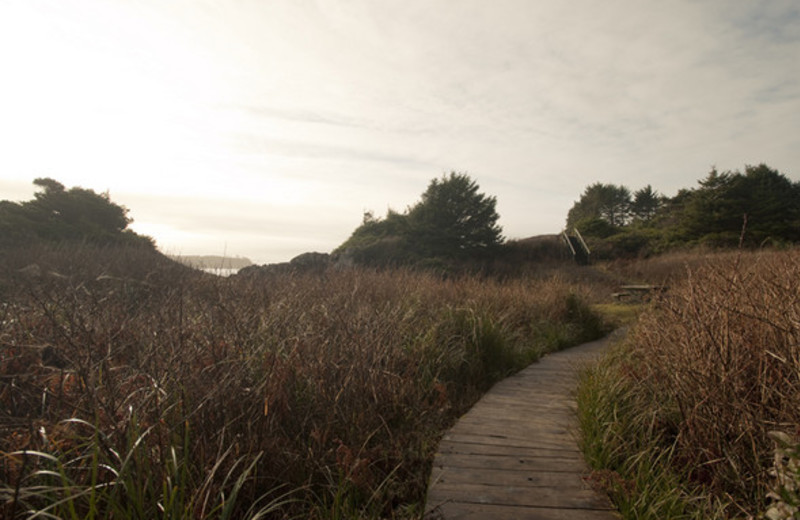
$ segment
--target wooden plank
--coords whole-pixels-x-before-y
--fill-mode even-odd
[[[573,401],[568,395],[564,395],[566,391],[556,392],[549,392],[536,395],[526,395],[518,388],[504,388],[494,389],[492,394],[491,394],[477,404],[478,409],[485,408],[490,409],[496,407],[515,407],[537,409],[559,409],[569,406]],[[537,382],[520,385],[520,387],[527,387]],[[575,386],[569,386],[566,390],[573,390]]]
[[[547,508],[610,510],[614,509],[608,499],[590,489],[571,488],[567,489],[547,487],[494,486],[460,483],[454,484],[442,483],[437,485],[433,494],[429,495],[428,505],[434,506],[450,502],[456,502],[478,504],[490,504]]]
[[[468,421],[485,421],[488,419],[504,420],[511,416],[515,416],[520,422],[537,422],[541,423],[556,422],[562,421],[566,418],[574,416],[575,412],[575,408],[566,406],[558,407],[537,407],[515,406],[496,406],[484,407],[473,409],[474,413],[470,413],[465,415],[460,418],[459,422]]]
[[[483,435],[509,437],[524,439],[529,438],[534,430],[538,438],[553,436],[561,437],[566,436],[577,437],[577,431],[569,425],[559,424],[554,421],[520,421],[516,423],[509,423],[499,419],[482,419],[477,418],[466,418],[455,425],[443,438],[447,439],[464,434],[475,436]],[[566,421],[570,416],[561,415]],[[503,428],[498,428],[501,423]]]
[[[575,473],[584,472],[588,469],[583,459],[574,453],[566,452],[564,456],[530,456],[508,455],[449,454],[438,454],[433,463],[434,468],[455,468],[464,469],[469,468],[476,469],[501,469],[511,471],[571,471]]]
[[[455,426],[445,438],[463,434],[474,436],[487,436],[514,439],[540,441],[544,440],[557,442],[564,441],[574,441],[578,433],[567,425],[561,425],[552,422],[520,421],[513,423],[503,423],[502,429],[498,428],[499,421],[483,420],[475,418],[461,422]],[[530,438],[535,434],[535,439]]]
[[[464,415],[468,415],[475,410],[489,410],[497,408],[504,409],[509,408],[537,410],[562,410],[571,406],[574,401],[563,394],[546,394],[538,396],[528,396],[520,395],[519,389],[513,394],[505,395],[497,389],[496,393],[486,398],[478,404],[469,412]]]
[[[503,416],[491,415],[487,417],[481,416],[466,416],[457,422],[450,431],[451,435],[466,432],[473,434],[482,434],[485,430],[492,434],[498,432],[498,425],[502,424],[503,428],[500,432],[507,436],[529,437],[532,430],[538,434],[547,434],[568,435],[576,431],[571,424],[566,424],[574,414],[560,412],[553,414],[546,414],[542,413],[534,417],[521,416],[517,414],[505,414],[505,419]],[[513,421],[508,420],[509,415],[515,416]]]
[[[570,446],[569,449],[555,449],[536,447],[526,447],[499,445],[482,444],[456,441],[448,441],[440,444],[438,454],[439,456],[465,454],[470,454],[478,456],[490,455],[501,456],[513,456],[521,458],[535,458],[544,457],[567,459],[571,458],[583,460],[583,456],[576,446]]]
[[[508,436],[516,435],[527,438],[533,430],[538,435],[554,435],[561,436],[574,434],[574,429],[566,422],[571,414],[563,413],[551,414],[546,415],[542,414],[529,416],[517,417],[513,423],[506,422],[502,433]],[[466,430],[472,433],[480,433],[484,431],[496,432],[498,423],[503,420],[504,414],[492,414],[466,416],[458,424],[458,428]]]
[[[640,285],[620,285],[620,288],[624,290],[633,291],[649,292],[652,291],[664,291],[668,289],[668,287],[663,285],[651,285],[644,284]]]
[[[441,488],[447,485],[476,485],[492,487],[497,486],[508,486],[521,488],[542,487],[548,487],[558,489],[590,489],[580,478],[575,478],[576,474],[585,469],[580,467],[571,471],[522,470],[503,468],[468,468],[452,467],[442,468],[434,466],[431,476],[431,481]]]
[[[476,444],[480,444],[510,446],[521,448],[574,449],[578,451],[576,443],[573,439],[557,438],[544,439],[528,437],[524,438],[515,437],[511,438],[502,434],[486,435],[459,434],[456,438],[446,434],[443,440],[456,440],[459,442],[470,442]]]
[[[613,520],[619,517],[609,511],[577,509],[520,507],[515,506],[477,504],[470,504],[451,502],[432,509],[426,514],[425,519],[437,520],[444,518],[451,520],[484,520],[488,519],[497,520]]]

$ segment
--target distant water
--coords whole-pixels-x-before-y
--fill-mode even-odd
[[[203,271],[212,274],[223,277],[226,277],[235,274],[239,271],[239,268],[202,268]]]

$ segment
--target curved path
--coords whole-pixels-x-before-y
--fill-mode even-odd
[[[574,394],[579,366],[596,358],[608,342],[608,338],[548,355],[520,372],[496,384],[442,439],[433,466],[426,503],[427,518],[504,520],[508,519],[555,520],[613,520],[619,518],[608,498],[594,491],[584,480],[589,471],[576,442],[577,425]]]

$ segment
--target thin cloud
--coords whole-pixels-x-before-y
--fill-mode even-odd
[[[236,108],[248,114],[266,118],[296,122],[328,125],[336,127],[369,128],[371,127],[364,122],[351,117],[329,113],[321,113],[303,109],[297,109],[281,108],[265,106],[244,106]]]
[[[16,49],[7,68],[11,95],[0,98],[0,136],[11,150],[0,157],[0,169],[9,180],[29,183],[43,174],[122,197],[136,218],[153,226],[162,219],[189,244],[217,249],[220,237],[235,237],[246,255],[254,244],[273,243],[285,255],[292,247],[321,250],[341,242],[359,222],[362,210],[400,209],[415,202],[431,178],[455,169],[473,175],[486,193],[496,196],[506,235],[520,237],[560,230],[570,206],[588,184],[597,181],[625,184],[634,189],[650,184],[665,195],[693,185],[714,165],[724,171],[763,161],[797,180],[800,170],[797,141],[800,107],[800,7],[792,0],[755,3],[745,0],[679,1],[648,4],[619,0],[560,3],[519,0],[479,0],[376,3],[370,0],[179,3],[149,1],[85,2],[79,10],[61,2],[0,3],[0,48]],[[173,201],[174,213],[164,209],[165,201],[179,193],[200,202]],[[67,74],[55,57],[63,57],[79,74]]]
[[[275,139],[261,138],[247,134],[238,136],[238,140],[242,143],[243,149],[254,152],[280,156],[297,157],[323,161],[332,160],[341,160],[363,162],[389,163],[426,169],[430,169],[433,165],[429,162],[408,155],[387,153],[374,149],[347,148],[342,146],[331,146],[324,144]]]

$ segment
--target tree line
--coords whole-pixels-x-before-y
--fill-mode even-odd
[[[441,267],[447,269],[457,265],[489,259],[503,244],[502,230],[497,223],[496,198],[480,193],[478,184],[466,174],[453,172],[448,175],[433,179],[419,201],[402,213],[390,210],[384,218],[377,217],[371,212],[365,212],[362,223],[334,253],[348,256],[355,264],[381,267],[406,266]],[[78,187],[68,188],[52,178],[38,178],[32,182],[38,189],[33,199],[26,202],[0,201],[0,247],[48,243],[79,242],[97,245],[118,244],[155,246],[151,238],[136,234],[128,228],[132,220],[128,217],[128,209],[111,201],[109,194]]]
[[[590,244],[596,256],[608,258],[654,254],[678,247],[755,247],[788,245],[800,241],[800,182],[793,182],[783,174],[764,164],[745,167],[744,171],[719,171],[715,168],[694,188],[681,190],[673,197],[667,197],[654,190],[650,185],[633,192],[626,186],[598,183],[590,184],[568,212],[567,229],[577,228]]]
[[[793,182],[783,174],[763,164],[745,167],[744,171],[718,171],[714,168],[695,188],[681,190],[673,197],[666,197],[648,185],[635,191],[621,185],[597,183],[589,185],[567,213],[567,229],[577,228],[589,243],[595,257],[608,258],[654,254],[678,247],[759,247],[767,245],[785,245],[800,242],[800,182]],[[505,242],[496,209],[496,198],[482,193],[476,181],[464,173],[453,172],[431,181],[419,201],[402,212],[389,210],[384,218],[365,211],[362,222],[332,254],[347,258],[355,264],[379,267],[408,266],[448,269],[481,266],[494,262],[514,263],[558,256],[549,244],[536,245],[543,250],[534,255],[525,249],[525,241]],[[130,221],[127,208],[111,202],[109,195],[77,187],[66,189],[59,181],[42,177],[33,182],[40,190],[27,202],[0,201],[0,247],[38,242],[82,241],[97,244],[136,244],[155,247],[150,238],[138,235],[128,228]]]

